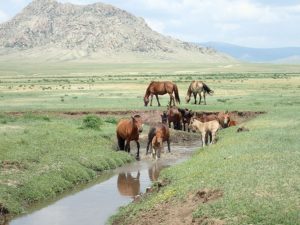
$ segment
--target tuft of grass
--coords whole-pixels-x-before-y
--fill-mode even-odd
[[[103,125],[103,123],[102,119],[95,115],[89,115],[87,116],[83,119],[82,128],[94,129],[95,130],[100,130],[102,125]]]

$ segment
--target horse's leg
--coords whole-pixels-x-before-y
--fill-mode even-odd
[[[215,143],[216,133],[217,132],[212,132],[211,143],[209,144],[214,144]]]
[[[172,100],[173,102],[173,106],[175,106],[175,101],[174,97],[172,93],[168,94],[170,95],[170,107],[172,104]]]
[[[193,93],[195,103],[194,104],[198,103],[197,102],[196,100],[197,96],[197,93]]]
[[[200,97],[199,102],[199,106],[201,103],[202,97],[201,92],[197,93],[199,94],[199,99]]]
[[[170,153],[170,139],[168,138],[167,140],[168,150]]]
[[[185,124],[187,123],[183,123],[183,127],[184,131],[186,131],[186,127]]]
[[[150,106],[152,106],[153,96],[153,94],[151,94]]]
[[[137,140],[136,142],[137,146],[137,154],[136,159],[139,160],[140,159],[139,154],[140,148],[140,144]]]
[[[204,103],[206,106],[206,94],[207,93],[203,92]]]
[[[157,94],[155,95],[158,103],[158,106],[162,106],[161,105],[159,101],[158,95]]]
[[[201,132],[202,140],[202,147],[205,147],[206,144],[205,141],[206,132]]]
[[[129,153],[130,153],[130,140],[126,140],[125,151]]]

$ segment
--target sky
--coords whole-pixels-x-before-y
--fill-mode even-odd
[[[165,35],[171,36],[185,41],[196,42],[207,42],[211,41],[224,42],[245,46],[262,48],[294,46],[300,47],[300,0],[57,0],[60,2],[67,2],[77,4],[89,4],[101,1],[123,9],[139,17],[143,17],[151,28]],[[0,0],[0,23],[8,20],[23,9],[32,0]]]

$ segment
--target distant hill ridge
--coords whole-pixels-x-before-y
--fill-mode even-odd
[[[293,47],[271,48],[253,48],[240,46],[227,43],[217,42],[205,42],[203,43],[199,43],[199,46],[204,46],[215,49],[218,51],[223,52],[232,56],[233,57],[242,61],[251,62],[262,62],[285,63],[300,63],[300,47]]]
[[[34,0],[11,20],[0,25],[0,58],[6,57],[7,59],[20,58],[32,58],[50,60],[83,60],[120,61],[145,61],[149,60],[182,61],[195,61],[205,63],[216,62],[214,63],[235,61],[225,54],[221,54],[210,48],[199,46],[164,36],[152,30],[141,17],[139,18],[125,11],[107,4],[99,3],[87,5],[75,5],[67,3],[63,4],[53,0]]]

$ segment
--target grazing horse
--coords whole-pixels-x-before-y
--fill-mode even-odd
[[[155,95],[158,103],[158,106],[162,106],[161,105],[159,101],[158,95],[163,95],[168,93],[170,97],[170,105],[171,105],[173,101],[173,105],[175,106],[175,101],[180,104],[180,100],[178,90],[177,85],[172,82],[168,81],[161,81],[163,82],[157,81],[152,81],[149,85],[147,89],[144,97],[144,102],[145,106],[147,106],[149,102],[149,96],[151,96],[150,106],[152,106],[153,95]],[[174,92],[175,97],[174,99],[173,93]]]
[[[152,152],[152,156],[157,159],[160,158],[160,154],[164,147],[162,143],[166,141],[168,146],[168,150],[170,153],[170,134],[169,129],[167,125],[163,123],[161,123],[154,127],[150,128],[148,135],[148,141],[146,150],[146,154],[148,154],[149,148],[151,144]]]
[[[182,123],[181,125],[182,117],[182,116],[180,112],[177,107],[173,106],[169,107],[168,106],[167,117],[169,128],[171,128],[171,123],[173,123],[173,128],[176,130],[181,130],[182,128]]]
[[[210,96],[211,95],[215,92],[209,88],[204,82],[200,81],[192,81],[188,89],[187,94],[185,100],[186,98],[186,103],[189,103],[191,96],[192,93],[193,95],[195,100],[195,104],[197,104],[196,98],[197,100],[197,94],[198,94],[200,99],[199,100],[199,104],[201,104],[202,95],[203,95],[204,101],[205,106],[206,104],[206,94],[207,92]],[[203,94],[201,95],[202,92]]]
[[[140,176],[140,172],[138,172],[136,177],[134,177],[130,174],[132,173],[120,173],[118,176],[117,184],[118,188],[120,194],[124,196],[128,196],[133,197],[139,194],[140,192],[140,179],[139,181]]]
[[[194,118],[192,118],[190,123],[190,127],[194,133],[195,132],[198,130],[201,134],[202,140],[202,147],[206,145],[206,136],[208,132],[210,132],[212,136],[211,139],[211,143],[212,145],[215,141],[217,132],[220,128],[220,125],[218,121],[216,120],[211,121],[202,123],[198,120]]]
[[[142,131],[143,130],[143,126],[142,119],[140,115],[136,115],[132,117],[131,118],[131,119],[121,119],[117,125],[116,133],[118,141],[118,144],[119,150],[124,150],[129,153],[130,153],[130,141],[134,140],[136,142],[137,146],[137,154],[136,158],[139,159],[139,151],[140,147],[139,140],[139,135]],[[126,145],[125,143],[126,140]]]
[[[193,110],[188,110],[187,108],[185,109],[178,108],[179,112],[181,113],[182,117],[183,130],[186,131],[186,123],[187,125],[188,132],[190,132],[190,128],[189,127],[190,121],[194,114],[192,111]]]

